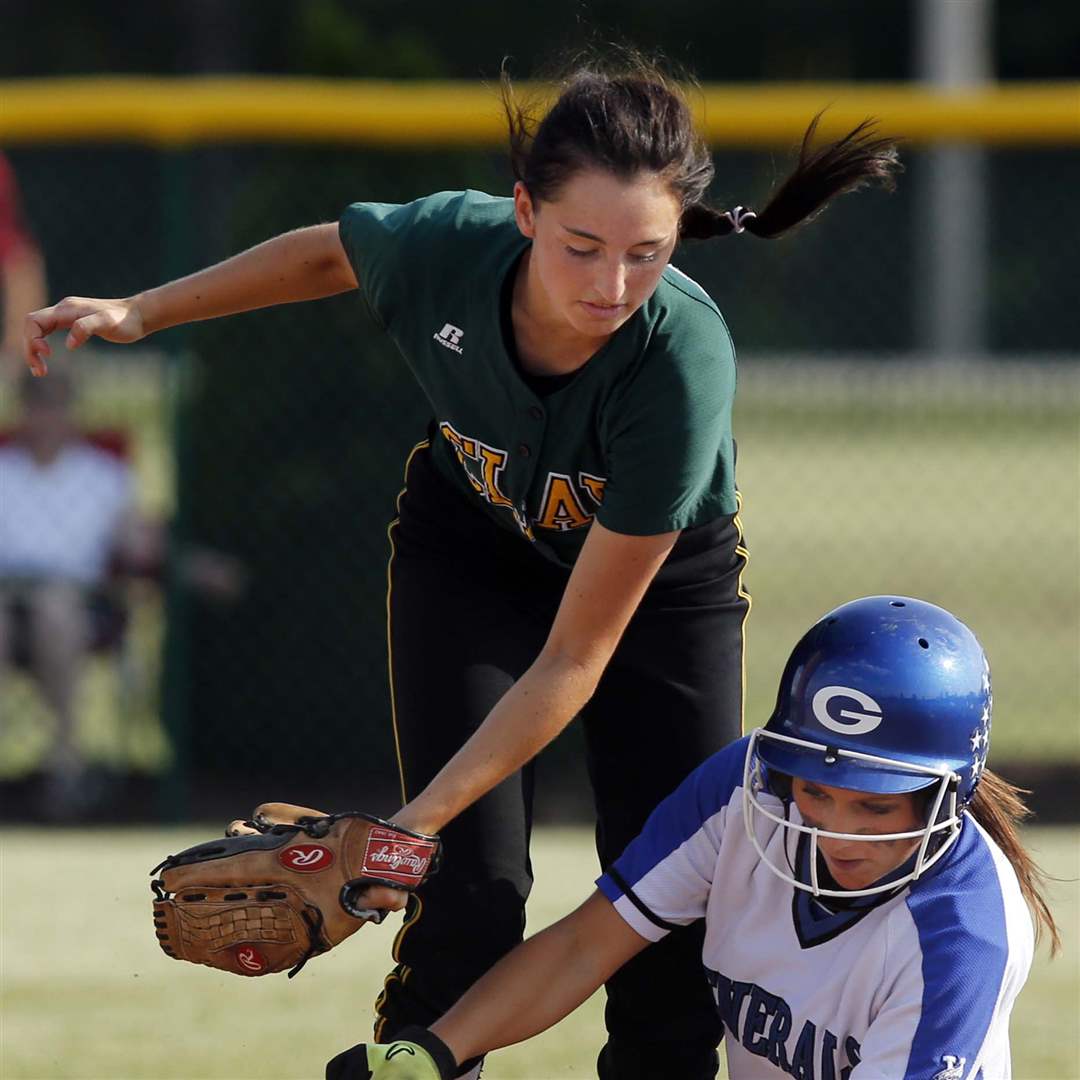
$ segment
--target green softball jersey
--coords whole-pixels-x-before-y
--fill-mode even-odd
[[[702,524],[736,511],[731,415],[736,363],[729,332],[714,302],[697,284],[669,264],[652,296],[571,379],[554,392],[539,397],[520,375],[499,309],[504,286],[530,242],[516,228],[512,200],[470,191],[436,194],[404,205],[359,203],[349,206],[340,219],[340,236],[370,310],[398,347],[433,407],[437,431],[432,454],[439,470],[498,525],[517,532],[546,556],[564,565],[573,565],[593,517],[619,534],[650,535]]]

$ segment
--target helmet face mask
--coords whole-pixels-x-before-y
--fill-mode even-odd
[[[766,726],[752,733],[744,765],[743,802],[747,834],[763,862],[786,882],[817,896],[854,897],[893,892],[915,880],[941,859],[960,833],[964,811],[978,783],[988,755],[991,701],[989,666],[973,632],[948,612],[926,602],[904,597],[878,596],[852,601],[823,616],[796,645],[781,677],[776,707]],[[920,794],[919,803],[927,808],[919,828],[908,833],[843,835],[790,820],[792,793],[769,784],[780,775],[872,795]],[[821,839],[864,843],[908,841],[916,851],[876,883],[861,889],[829,888],[818,879],[818,856]],[[796,859],[803,837],[809,841],[810,860]],[[783,830],[779,847],[766,839],[777,825]]]
[[[764,865],[788,884],[817,896],[844,898],[868,896],[894,892],[919,877],[942,857],[960,834],[961,812],[957,805],[957,775],[949,770],[932,770],[908,766],[903,762],[845,750],[777,734],[759,728],[752,733],[744,764],[743,795],[744,819],[748,836]],[[858,834],[839,833],[795,822],[788,817],[790,799],[785,799],[783,816],[761,802],[761,795],[777,797],[770,787],[767,767],[761,759],[759,747],[763,740],[783,743],[817,755],[824,764],[845,758],[854,763],[900,770],[911,767],[910,777],[920,791],[933,786],[924,825],[918,829],[902,833]],[[861,889],[831,888],[820,884],[818,868],[819,843],[820,839],[874,843],[908,840],[920,842],[911,869],[898,877],[891,874],[877,884]],[[786,866],[774,861],[761,843],[756,826],[759,815],[784,829],[783,849]],[[810,842],[808,881],[800,880],[795,870],[795,850],[800,836],[808,836]]]

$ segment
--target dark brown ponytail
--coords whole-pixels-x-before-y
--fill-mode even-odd
[[[890,189],[899,164],[894,142],[878,134],[874,120],[866,120],[836,142],[813,146],[821,114],[814,117],[804,136],[795,169],[761,210],[736,213],[711,207],[704,199],[715,172],[711,154],[696,129],[683,89],[653,62],[636,53],[624,50],[613,73],[602,63],[583,63],[562,79],[558,98],[540,121],[535,106],[518,102],[505,67],[501,77],[502,102],[508,119],[510,160],[515,178],[524,184],[535,201],[555,201],[562,185],[579,171],[595,167],[627,180],[644,170],[665,177],[682,204],[681,239],[703,239],[745,230],[763,238],[777,238],[820,212],[832,197],[875,182]]]
[[[893,175],[900,167],[894,142],[878,134],[875,120],[865,120],[842,138],[815,148],[813,144],[820,118],[821,112],[813,118],[803,138],[796,166],[791,174],[774,193],[763,210],[739,216],[744,229],[762,238],[777,238],[817,215],[834,196],[874,183],[891,190],[894,185]],[[680,235],[685,239],[702,239],[731,233],[736,227],[735,217],[700,202],[684,208]]]
[[[1017,876],[1021,891],[1035,919],[1037,941],[1045,931],[1049,936],[1051,956],[1060,950],[1060,935],[1044,895],[1046,876],[1023,846],[1018,833],[1018,827],[1031,813],[1023,801],[1024,792],[989,770],[984,770],[967,810],[989,835],[1007,858]]]

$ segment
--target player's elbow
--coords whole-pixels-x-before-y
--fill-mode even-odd
[[[560,696],[574,703],[575,713],[589,701],[596,689],[610,656],[605,651],[590,647],[576,648],[549,641],[539,655],[535,664],[538,673],[548,685],[557,688]]]

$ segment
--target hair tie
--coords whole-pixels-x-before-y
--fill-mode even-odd
[[[745,228],[744,222],[749,219],[757,217],[756,213],[741,206],[737,206],[731,211],[726,211],[721,215],[729,220],[736,234],[744,232]]]

